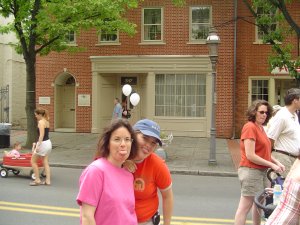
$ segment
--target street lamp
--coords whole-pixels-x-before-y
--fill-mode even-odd
[[[216,94],[216,64],[218,60],[218,44],[220,43],[220,39],[215,28],[214,27],[210,27],[209,34],[206,41],[207,44],[209,49],[209,55],[212,66],[212,90],[211,94],[212,99],[211,112],[211,119],[210,140],[210,147],[209,164],[215,164],[217,163],[216,158],[216,130],[215,126],[216,108],[216,101],[217,103]]]

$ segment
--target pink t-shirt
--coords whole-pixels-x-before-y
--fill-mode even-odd
[[[20,155],[19,151],[18,151],[15,149],[11,150],[10,152],[8,152],[7,156],[14,157],[18,157],[16,158],[20,157]]]
[[[113,165],[104,158],[99,158],[89,165],[82,173],[79,180],[79,192],[77,197],[77,201],[80,206],[83,202],[96,207],[95,216],[96,225],[137,225],[137,218],[135,212],[135,201],[133,187],[133,175],[123,168],[119,168]]]

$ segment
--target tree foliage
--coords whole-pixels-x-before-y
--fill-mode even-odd
[[[300,33],[300,24],[294,19],[295,13],[293,16],[289,9],[291,9],[293,2],[297,2],[295,0],[244,0],[243,1],[249,10],[256,20],[256,24],[264,33],[263,42],[268,43],[272,45],[272,55],[270,55],[268,61],[269,61],[270,69],[273,69],[277,67],[282,68],[288,69],[290,75],[296,79],[300,86],[300,72],[297,72],[297,68],[300,69],[299,45]],[[271,18],[268,14],[262,15],[257,15],[257,8],[261,8],[266,12],[270,12],[274,11],[276,12]],[[287,39],[296,36],[298,40],[298,46],[294,46],[290,43],[286,41]],[[269,29],[272,24],[277,23],[278,25],[275,30]],[[296,49],[297,54],[292,55],[292,51]]]
[[[18,47],[18,51],[24,54],[28,54],[32,47],[34,49],[34,53],[47,54],[51,51],[62,51],[69,47],[65,40],[65,36],[69,31],[73,31],[78,34],[81,30],[93,28],[106,29],[117,29],[133,35],[135,31],[135,25],[129,22],[123,17],[126,12],[126,10],[137,7],[138,1],[134,0],[120,1],[100,0],[0,0],[0,12],[3,17],[7,17],[11,16],[13,20],[11,23],[1,27],[0,30],[2,33],[15,32],[20,42]]]
[[[22,53],[26,64],[26,103],[27,127],[27,140],[26,145],[30,146],[32,142],[36,140],[36,122],[34,117],[34,113],[36,98],[35,94],[36,86],[35,87],[36,75],[35,66],[37,54],[46,55],[52,51],[57,51],[72,50],[73,47],[68,45],[65,37],[71,31],[79,35],[81,31],[92,29],[112,31],[110,30],[116,30],[127,33],[129,35],[134,35],[136,26],[125,18],[127,11],[137,7],[140,0],[0,0],[0,16],[11,19],[9,23],[0,26],[0,34],[15,33],[19,43],[12,43],[18,53]],[[173,0],[173,4],[180,5],[184,4],[184,0]]]

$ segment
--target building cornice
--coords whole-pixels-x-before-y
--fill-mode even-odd
[[[124,56],[91,56],[90,59],[92,63],[92,72],[109,73],[119,73],[129,72],[133,73],[148,72],[153,72],[157,73],[162,72],[193,72],[197,73],[202,72],[207,72],[211,71],[209,56],[205,55],[128,55]]]

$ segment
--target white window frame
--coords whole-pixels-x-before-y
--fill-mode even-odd
[[[195,5],[197,6],[193,6],[189,7],[189,43],[192,44],[206,44],[206,37],[202,39],[193,39],[193,34],[192,30],[193,28],[193,24],[206,25],[208,25],[208,30],[212,23],[212,6],[208,5]],[[210,15],[209,16],[209,23],[193,23],[192,20],[193,16],[192,18],[193,9],[195,8],[199,8],[200,7],[205,7],[209,8]]]
[[[180,73],[176,74],[172,73],[159,73],[155,75],[155,79],[157,79],[157,76],[164,76],[164,83],[159,84],[155,80],[155,117],[165,117],[188,118],[205,118],[207,113],[207,75],[203,73]],[[195,83],[191,84],[188,80],[188,76],[197,76],[199,80]],[[174,76],[174,84],[169,83],[167,79],[168,76]],[[184,78],[184,82],[177,83],[177,76],[181,76],[181,78]],[[174,89],[174,93],[170,94],[170,88]],[[199,91],[199,85],[204,87]],[[159,111],[161,110],[164,111],[158,114],[157,110]],[[204,78],[204,82],[200,81]],[[185,88],[181,89],[183,85]],[[163,99],[156,99],[161,98]],[[194,86],[194,88],[191,87]]]
[[[259,34],[260,30],[259,32],[259,27],[257,26],[255,26],[255,43],[258,44],[263,44],[263,40],[261,36]],[[276,24],[274,22],[273,26],[275,24],[276,26],[275,30],[276,28],[277,30],[277,26],[280,24],[276,23]],[[272,16],[271,12],[270,12],[265,13],[270,15],[268,16]]]
[[[116,33],[117,37],[115,41],[109,40],[107,41],[101,40],[101,36],[103,32],[101,31],[99,31],[98,40],[98,44],[96,45],[120,45],[119,38],[119,29]],[[108,32],[107,33],[106,31],[107,35],[109,35]]]
[[[76,32],[74,31],[69,31],[65,36],[65,41],[67,45],[72,46],[77,46],[76,39]],[[70,39],[71,35],[70,33],[73,32],[73,35],[72,35],[74,38],[75,39],[71,41]]]
[[[164,44],[164,12],[163,7],[145,7],[147,8],[142,8],[142,18],[141,27],[141,43],[144,44]],[[153,24],[151,25],[156,25],[161,26],[161,35],[160,39],[156,40],[145,40],[145,24],[144,20],[145,14],[145,10],[150,10],[152,9],[160,9],[161,13],[161,23],[159,24]],[[146,25],[150,25],[152,24],[148,24]]]
[[[285,90],[297,86],[289,85],[288,85],[286,89],[284,86],[280,86],[284,89],[280,89],[280,94],[278,97],[276,82],[280,80],[286,80],[284,81],[294,82],[294,79],[287,74],[278,74],[275,76],[250,76],[248,79],[248,106],[250,106],[252,102],[252,81],[255,80],[261,80],[268,81],[268,101],[271,105],[275,105],[278,104],[282,106],[284,106],[284,100]]]
[[[249,90],[248,91],[249,94],[248,99],[248,105],[251,105],[252,101],[253,103],[252,95],[253,97],[253,93],[252,89],[253,91],[252,82],[255,81],[266,81],[268,82],[267,86],[268,90],[267,94],[268,98],[269,103],[272,98],[270,95],[271,91],[270,93],[271,84],[270,77],[262,76],[251,76],[247,79],[249,79],[248,86]],[[261,96],[266,95],[265,93],[260,94],[263,95]]]

